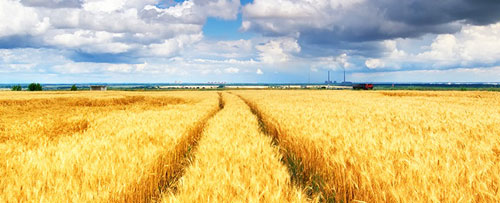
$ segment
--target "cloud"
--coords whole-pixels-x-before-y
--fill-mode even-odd
[[[365,65],[370,69],[375,69],[381,67],[385,66],[384,65],[384,63],[379,59],[369,59],[365,61]]]
[[[236,0],[190,0],[178,3],[173,1],[162,5],[166,7],[159,7],[156,0],[70,0],[66,1],[54,0],[0,0],[0,47],[16,48],[25,47],[51,47],[55,49],[63,49],[75,52],[74,55],[85,54],[96,56],[100,54],[122,54],[134,58],[137,53],[142,57],[153,57],[157,56],[168,57],[174,56],[187,46],[200,41],[203,37],[202,28],[207,18],[212,17],[227,19],[236,19],[241,4]],[[81,61],[87,59],[91,63],[94,57],[80,57]],[[22,41],[13,42],[8,39],[23,38]]]
[[[264,74],[262,70],[259,68],[258,68],[256,72],[257,75],[263,75]]]
[[[358,73],[354,73],[348,76],[354,82],[364,81],[375,82],[400,82],[404,83],[413,82],[476,82],[480,81],[487,82],[498,82],[498,78],[500,77],[500,66],[495,66],[493,67],[462,68],[442,70],[415,70],[393,71]]]
[[[251,40],[247,40],[241,39],[239,40],[228,40],[214,41],[204,40],[199,42],[201,43],[196,43],[191,49],[186,51],[190,54],[195,54],[200,57],[213,58],[213,57],[232,58],[246,58],[254,56],[254,42]]]
[[[260,52],[259,57],[262,62],[269,63],[283,63],[289,61],[294,53],[300,53],[301,48],[297,42],[298,41],[291,38],[280,38],[271,40],[265,44],[259,45],[255,48]]]
[[[244,78],[248,81],[282,78],[278,81],[290,81],[285,78],[303,79],[304,71],[314,70],[319,75],[325,70],[341,71],[345,69],[348,74],[364,72],[368,75],[387,74],[399,77],[395,72],[430,71],[459,69],[463,71],[477,67],[496,67],[500,65],[500,11],[500,2],[493,0],[457,0],[453,1],[413,0],[283,0],[276,1],[256,0],[241,7],[239,0],[187,0],[183,1],[161,0],[0,0],[0,71],[16,73],[26,72],[59,75],[74,75],[83,74],[87,78],[101,79],[116,76],[113,80],[123,79],[130,75],[148,76],[159,81],[174,77],[185,77],[181,80],[200,80],[219,81],[225,77],[235,81]],[[209,18],[217,18],[216,23],[238,23],[240,13],[242,17],[240,31],[252,33],[242,34],[238,40],[220,40],[204,36],[204,32],[215,32],[211,29],[203,29]],[[258,77],[265,72],[267,77]]]
[[[28,64],[49,65],[68,62],[71,61],[63,56],[65,54],[64,51],[49,49],[21,48],[19,49],[0,49],[0,65],[5,64]]]
[[[202,37],[202,33],[197,33],[199,34],[185,35],[180,35],[170,39],[164,40],[162,43],[158,44],[152,44],[147,47],[142,53],[146,56],[150,56],[151,55],[156,56],[160,56],[169,57],[174,55],[180,50],[186,46],[195,42],[201,41]]]
[[[52,70],[60,74],[74,74],[91,73],[102,72],[96,64],[92,63],[76,63],[71,62],[67,63],[58,65],[52,67]]]
[[[500,2],[492,0],[458,0],[454,1],[412,0],[353,0],[285,0],[277,1],[255,0],[242,8],[243,21],[240,29],[243,31],[256,32],[271,38],[290,38],[296,40],[298,45],[301,49],[299,53],[293,53],[294,57],[313,59],[318,58],[328,58],[346,53],[351,57],[351,71],[377,71],[384,68],[399,69],[415,69],[420,64],[429,69],[435,61],[434,67],[442,66],[451,67],[452,63],[435,60],[427,60],[423,55],[419,61],[413,58],[410,65],[386,60],[379,58],[399,58],[398,61],[405,61],[405,55],[421,46],[417,43],[410,50],[390,49],[386,43],[397,41],[414,40],[420,43],[427,43],[426,39],[430,36],[444,35],[449,34],[453,36],[470,26],[483,27],[500,21]],[[275,56],[263,54],[259,59],[271,62],[276,62],[289,60],[289,54],[280,54],[279,49],[275,49]],[[389,50],[391,57],[387,56]],[[479,58],[477,55],[471,58]]]
[[[37,64],[0,64],[0,73],[7,73],[24,72],[29,72],[33,70],[36,65]]]
[[[133,67],[129,64],[109,64],[107,68],[105,69],[110,72],[126,73],[130,73],[133,69]]]
[[[138,59],[138,56],[130,55],[127,53],[116,53],[118,54],[110,53],[91,53],[79,51],[75,51],[66,54],[66,57],[70,60],[74,62],[85,62],[106,63],[136,63]]]
[[[223,72],[233,74],[235,73],[238,73],[239,71],[239,69],[238,68],[230,67],[223,70],[225,71]]]
[[[194,0],[194,4],[198,5],[197,10],[197,12],[201,12],[208,16],[212,17],[216,17],[227,20],[232,20],[236,19],[239,9],[240,5],[240,1],[238,0],[211,0],[213,1],[207,0]]]
[[[60,47],[67,48],[78,48],[88,53],[110,53],[114,54],[126,52],[131,49],[131,45],[125,43],[119,42],[115,42],[114,39],[123,37],[123,34],[111,33],[103,31],[78,30],[72,33],[64,33],[56,35],[46,40],[47,44]]]
[[[82,3],[83,5],[83,0],[22,0],[20,1],[23,5],[31,7],[38,7],[57,8],[76,8],[81,7]]]
[[[38,63],[30,63],[29,52],[37,49],[27,49],[21,52],[20,50],[0,50],[0,72],[4,73],[8,73],[12,76],[15,73],[30,74],[37,73],[41,82],[43,78],[50,78],[55,81],[60,82],[119,82],[123,80],[141,82],[167,82],[177,80],[194,82],[207,81],[219,81],[226,75],[231,75],[230,81],[237,82],[237,78],[255,75],[255,67],[259,62],[252,60],[246,60],[226,59],[222,60],[202,59],[192,59],[181,57],[174,57],[159,61],[153,59],[136,63],[121,63],[117,62],[111,63],[103,61],[97,62],[75,62],[62,57],[54,59],[50,62],[50,66],[45,66]],[[47,49],[45,55],[52,56]],[[38,53],[34,56],[42,56],[43,54]],[[42,60],[38,58],[32,61],[37,61]],[[55,78],[51,76],[59,76],[61,77]],[[30,77],[37,78],[31,74]],[[23,56],[23,52],[28,53]]]
[[[310,58],[305,61],[301,62],[303,63],[307,63],[311,64],[311,69],[315,72],[317,72],[319,68],[324,69],[335,70],[337,71],[347,69],[349,69],[354,65],[349,62],[349,56],[345,53],[344,53],[337,56],[323,57]]]
[[[365,61],[366,68],[375,69],[399,69],[403,68],[408,69],[444,69],[465,67],[494,66],[500,64],[500,35],[500,23],[484,26],[475,26],[469,25],[464,27],[460,32],[453,34],[442,34],[435,36],[431,43],[426,46],[421,46],[422,50],[415,53],[409,53],[412,51],[398,48],[400,44],[404,43],[409,47],[414,47],[421,43],[419,40],[414,40],[410,39],[404,40],[392,40],[381,42],[386,49],[384,56],[379,58],[370,58]]]
[[[469,23],[483,25],[497,22],[500,18],[500,2],[492,0],[482,0],[478,1],[470,0],[443,1],[425,0],[416,1],[412,0],[401,1],[397,0],[284,0],[278,1],[256,0],[252,3],[244,6],[243,11],[244,20],[242,30],[253,30],[267,35],[290,36],[300,35],[300,39],[314,43],[333,43],[337,41],[365,41],[412,37],[418,37],[430,33],[438,34],[458,32],[462,25]]]
[[[214,64],[221,65],[225,64],[229,65],[248,66],[252,66],[260,63],[252,59],[248,60],[241,60],[231,59],[219,60],[205,59],[201,59],[197,58],[197,59],[192,60],[192,62],[204,64]],[[183,59],[182,61],[184,61]]]
[[[466,26],[461,32],[451,36],[450,34],[437,36],[433,43],[432,43],[429,51],[417,55],[418,58],[427,58],[443,64],[456,65],[474,65],[475,63],[486,64],[491,64],[500,62],[499,55],[500,57],[500,23],[487,26]]]
[[[96,77],[96,75],[123,74],[127,75],[132,74],[136,75],[139,74],[156,74],[177,75],[181,75],[185,73],[177,68],[168,66],[161,64],[151,64],[147,63],[139,64],[129,64],[121,63],[123,64],[111,63],[102,63],[80,62],[67,62],[67,63],[56,65],[51,68],[51,72],[55,74],[84,74],[89,76]]]
[[[41,34],[47,30],[50,26],[50,22],[49,18],[39,16],[34,8],[25,7],[20,3],[16,1],[10,0],[0,0],[0,38],[9,36],[18,35],[37,35]]]
[[[146,62],[142,63],[144,64],[137,64],[135,68],[137,69],[134,69],[138,72],[142,72],[143,71],[148,67],[148,63]]]
[[[106,12],[108,13],[120,10],[124,8],[125,6],[126,1],[124,0],[86,0],[84,4],[82,6],[84,10],[94,12]]]

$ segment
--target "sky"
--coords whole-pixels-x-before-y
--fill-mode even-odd
[[[332,81],[342,81],[344,69],[349,82],[500,82],[500,1],[496,0],[257,0],[38,0],[0,0],[0,83],[196,83],[215,82],[238,83],[287,83],[324,82],[327,78],[327,71],[331,72]]]

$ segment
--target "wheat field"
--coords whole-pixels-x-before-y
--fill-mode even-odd
[[[303,168],[296,172],[300,182],[317,187],[325,199],[344,201],[359,200],[373,202],[500,202],[500,97],[499,93],[477,92],[397,92],[289,91],[273,92],[245,91],[238,93],[248,100],[249,104],[259,112],[265,123],[289,156],[289,162],[298,163]]]
[[[493,92],[417,91],[247,90],[240,91],[104,92],[0,92],[0,189],[0,202],[255,202],[496,202],[500,202],[500,94]]]
[[[192,92],[178,93],[131,93],[123,92],[97,93],[93,92],[79,93],[9,93],[0,95],[1,101],[0,173],[0,202],[36,201],[45,202],[100,202],[119,201],[136,202],[145,201],[160,193],[158,186],[169,180],[180,165],[180,160],[202,126],[203,121],[218,110],[218,96],[214,93],[196,93]]]
[[[208,122],[197,147],[195,157],[183,176],[179,181],[177,192],[165,193],[162,202],[222,202],[227,199],[236,202],[306,202],[306,196],[299,190],[290,184],[290,177],[285,166],[281,164],[278,150],[272,146],[272,139],[260,132],[257,117],[253,115],[249,108],[241,99],[234,95],[223,93],[224,108]]]

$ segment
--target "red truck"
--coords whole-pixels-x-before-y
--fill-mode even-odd
[[[367,90],[372,90],[373,88],[373,84],[365,83],[361,84],[353,84],[353,86],[352,86],[354,90],[362,90],[360,89]]]

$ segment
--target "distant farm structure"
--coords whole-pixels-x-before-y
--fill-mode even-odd
[[[91,85],[90,87],[90,91],[107,91],[107,86],[103,85]]]

